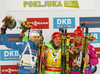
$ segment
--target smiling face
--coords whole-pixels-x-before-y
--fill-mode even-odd
[[[55,47],[58,47],[61,43],[61,38],[59,37],[57,37],[53,40]]]
[[[40,42],[39,41],[39,36],[34,36],[29,39],[36,43]]]
[[[82,41],[82,36],[78,35],[79,36],[74,36],[74,41],[78,44],[80,44]]]

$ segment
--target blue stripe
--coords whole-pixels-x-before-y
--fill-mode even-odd
[[[30,70],[31,66],[20,66],[20,69],[29,70]],[[35,67],[34,67],[35,69],[37,68]]]
[[[36,56],[38,54],[36,52],[32,51],[31,50],[32,54],[32,55]],[[30,54],[29,50],[26,50],[24,54]]]
[[[91,70],[91,67],[87,67],[86,66],[85,71],[87,71]],[[80,67],[79,66],[79,70],[74,70],[76,69],[72,68],[72,71],[80,71]]]

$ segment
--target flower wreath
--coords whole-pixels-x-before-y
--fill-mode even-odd
[[[16,24],[16,22],[13,17],[12,19],[12,16],[6,16],[2,21],[3,23],[4,21],[4,23],[7,27],[8,28],[11,30],[14,28],[15,28]]]

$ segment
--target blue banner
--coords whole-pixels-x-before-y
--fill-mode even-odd
[[[19,51],[15,50],[7,49],[9,50],[4,49],[2,50],[0,50],[0,61],[15,61],[19,60]]]
[[[19,39],[20,35],[21,34],[7,34],[8,40],[10,41],[17,42],[21,42],[21,39]],[[2,39],[0,34],[0,45],[4,45]]]
[[[100,17],[80,17],[80,27],[82,23],[86,23],[84,24],[88,25],[89,28],[96,28],[100,27]]]
[[[53,18],[53,25],[54,29],[64,28],[68,27],[66,28],[75,28],[75,18],[73,17],[64,17],[60,18]]]

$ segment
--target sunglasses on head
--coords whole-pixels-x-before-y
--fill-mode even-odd
[[[36,33],[36,32],[40,33],[40,31],[38,30],[34,30],[31,32]]]

